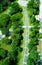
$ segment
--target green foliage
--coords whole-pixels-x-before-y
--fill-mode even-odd
[[[34,51],[37,50],[37,46],[35,44],[29,43],[28,46],[29,50],[29,54],[33,49]]]
[[[12,14],[11,21],[14,22],[18,22],[22,17],[22,13],[18,13],[13,15]]]
[[[3,61],[0,61],[0,63],[1,65],[17,65],[18,57],[17,56],[18,56],[18,51],[22,51],[22,48],[20,48],[21,41],[24,38],[22,37],[23,29],[20,27],[18,27],[23,25],[23,22],[22,22],[22,16],[23,16],[21,12],[22,12],[22,9],[20,6],[17,2],[12,2],[16,0],[7,0],[7,1],[5,0],[0,1],[2,3],[0,6],[2,7],[0,7],[1,10],[0,10],[0,12],[4,11],[3,13],[1,13],[1,15],[0,15],[0,28],[3,34],[5,34],[5,38],[2,39],[0,45],[2,46],[1,44],[6,44],[7,47],[9,43],[11,47],[11,51],[7,51],[3,49],[0,51],[0,56],[2,58],[1,60]],[[11,35],[9,35],[9,29],[12,27],[13,27],[12,37]],[[11,39],[8,39],[9,36],[11,36]],[[7,7],[9,8],[7,9]],[[5,11],[5,9],[7,10]],[[8,13],[8,12],[10,12]],[[4,46],[4,45],[3,46]]]
[[[42,38],[42,33],[39,33],[39,38]]]
[[[13,40],[12,44],[16,45],[20,45],[21,43],[21,38],[22,40],[21,36],[22,38],[22,33],[23,33],[20,28],[16,28],[13,32],[12,36],[12,40]]]
[[[8,0],[0,0],[0,5],[1,5],[0,9],[1,7],[0,13],[7,9],[7,8],[10,3],[10,1]]]
[[[11,51],[8,53],[8,57],[12,59],[16,59],[17,56],[18,54],[16,45],[12,45],[13,48],[12,49]],[[14,46],[14,47],[13,47]]]
[[[10,17],[8,14],[1,14],[0,17],[0,27],[4,27],[8,25]]]
[[[32,0],[30,0],[27,6],[29,7],[27,8],[32,8],[34,3],[34,0],[30,1]]]
[[[9,34],[9,28],[10,28],[12,23],[11,23],[10,19],[10,15],[6,14],[4,14],[4,13],[0,15],[0,28],[3,34],[5,34],[7,37]]]
[[[0,0],[0,13],[4,11],[8,8],[8,5],[9,7],[11,3],[17,0]]]
[[[30,23],[31,23],[35,26],[40,26],[40,21],[36,20],[35,16],[33,15],[31,16],[30,17]],[[30,13],[30,15],[31,15],[31,14]]]
[[[0,41],[3,43],[7,44],[11,44],[12,42],[12,40],[7,38],[8,37],[4,38]]]
[[[35,20],[35,16],[31,16],[30,18],[32,19],[30,20],[32,24],[33,23],[34,23],[36,19]]]
[[[17,2],[13,2],[11,5],[12,9],[13,7],[14,13],[13,11],[14,14],[18,12],[22,12],[22,8],[20,6]]]
[[[35,27],[30,29],[30,35],[29,33],[30,38],[39,38],[39,27]]]
[[[6,51],[4,49],[0,48],[0,60],[6,57]]]
[[[30,12],[31,13],[33,14],[31,15],[35,15],[39,14],[39,2],[33,1],[35,0],[30,0],[27,6],[27,7]]]
[[[39,13],[39,2],[38,1],[30,0],[27,5],[27,7],[29,18],[30,25],[33,25],[35,27],[31,28],[30,29],[29,33],[30,31],[29,35],[29,39],[30,39],[28,46],[29,50],[28,60],[27,61],[27,65],[36,65],[37,62],[40,57],[39,56],[37,50],[37,46],[39,43],[39,39],[38,41],[39,37],[39,31],[40,25],[40,21],[36,20],[35,15],[38,15]]]
[[[3,11],[2,6],[1,4],[0,7],[0,13]]]
[[[34,51],[32,50],[29,55],[28,58],[27,62],[28,60],[27,65],[29,64],[30,65],[36,65],[37,61],[39,58],[38,54],[36,50]]]
[[[9,65],[10,61],[9,62],[9,57],[8,57],[4,59],[2,63],[4,64],[1,65]]]
[[[10,0],[10,2],[13,2],[17,0],[15,0]]]
[[[38,44],[38,38],[34,37],[36,38],[31,38],[30,41],[31,44],[36,45]]]
[[[2,33],[7,36],[9,36],[9,31],[6,27],[2,27],[4,28],[1,28]]]

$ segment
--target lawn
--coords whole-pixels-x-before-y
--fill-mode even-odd
[[[25,29],[23,35],[23,40],[21,46],[23,49],[23,51],[19,53],[18,58],[19,60],[18,65],[22,65],[23,63],[24,53],[25,41]]]
[[[9,45],[5,43],[1,44],[0,43],[0,48],[2,48],[6,50],[11,51],[12,48],[11,45]]]
[[[21,52],[19,52],[18,57],[19,61],[17,65],[23,65],[23,63],[24,53],[25,41],[25,37],[26,33],[25,35],[25,30],[24,28],[24,33],[21,35],[23,35],[23,39],[21,45],[21,46],[23,49],[23,51]],[[22,20],[24,25],[23,26],[25,25],[24,18],[23,16]],[[23,12],[22,11],[22,13],[23,13]]]

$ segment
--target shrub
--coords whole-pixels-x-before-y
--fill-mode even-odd
[[[2,27],[4,28],[1,28],[2,34],[3,34],[7,36],[9,36],[9,31],[6,27]]]
[[[12,9],[13,7],[13,11],[12,15],[14,13],[15,14],[19,12],[22,12],[22,8],[20,6],[17,2],[13,2],[11,5]]]
[[[18,13],[13,15],[12,14],[11,21],[14,22],[18,22],[22,17],[22,13]]]
[[[12,40],[7,38],[4,38],[1,40],[4,45],[4,43],[7,44],[11,44],[12,42]]]
[[[0,26],[2,33],[6,35],[7,37],[9,34],[9,28],[10,28],[12,23],[11,23],[10,19],[10,15],[6,14],[4,14],[4,13],[0,15]]]
[[[2,5],[0,5],[0,14],[3,10]]]
[[[39,38],[42,38],[42,33],[39,33]]]
[[[3,60],[2,65],[10,65],[10,62],[9,57],[7,57]]]
[[[36,40],[39,36],[39,27],[33,27],[35,28],[30,28],[30,35],[29,33],[30,38],[36,38]]]
[[[7,55],[7,51],[1,48],[0,49],[0,60],[5,58]]]
[[[36,51],[31,51],[28,57],[27,64],[28,65],[28,64],[31,65],[36,65],[37,61],[39,58],[37,51],[35,50]]]
[[[30,0],[27,5],[27,7],[29,15],[30,25],[31,23],[34,27],[29,29],[31,30],[28,32],[30,32],[29,35],[30,40],[28,45],[29,51],[28,60],[27,61],[27,65],[36,65],[37,62],[40,57],[38,54],[37,50],[37,46],[39,42],[38,38],[39,40],[39,31],[40,25],[40,21],[36,20],[35,15],[38,15],[39,13],[39,3],[37,1],[31,0]]]
[[[10,13],[11,15],[15,14],[19,12],[22,12],[22,8],[20,6],[17,2],[13,2],[11,5],[10,9]]]
[[[1,14],[0,17],[0,28],[2,26],[3,27],[7,26],[9,22],[10,18],[11,17],[7,14]]]

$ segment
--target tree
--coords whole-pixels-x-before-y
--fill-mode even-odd
[[[29,33],[30,38],[37,38],[35,39],[39,38],[39,27],[38,27],[34,26],[36,27],[30,29],[30,35]]]
[[[19,22],[22,17],[22,13],[19,13],[12,15],[10,19],[11,19],[12,22]]]
[[[0,12],[2,12],[7,9],[8,5],[10,4],[10,0],[0,0],[0,5],[2,6],[2,10]]]
[[[12,14],[14,13],[15,14],[19,12],[22,12],[22,8],[20,6],[17,2],[13,2],[11,5],[12,9],[13,7],[14,12]]]
[[[14,65],[15,64],[16,65],[17,64],[17,60],[18,50],[16,45],[14,44],[12,44],[12,48],[10,52],[9,51],[8,56],[10,61],[10,65]]]
[[[4,27],[8,25],[10,18],[11,17],[7,14],[4,14],[4,13],[0,15],[0,27],[3,26]]]
[[[33,8],[34,0],[30,0],[28,4],[27,3],[27,7],[32,8]]]
[[[32,50],[29,55],[28,57],[27,64],[28,65],[28,64],[31,65],[36,65],[37,61],[39,58],[38,52],[35,50],[36,51]]]
[[[4,14],[4,13],[0,15],[0,26],[2,33],[6,35],[7,37],[9,34],[9,28],[10,28],[12,23],[11,23],[10,19],[10,15],[6,14]]]
[[[39,56],[37,50],[37,46],[39,42],[38,38],[39,40],[39,33],[40,25],[40,21],[39,21],[35,19],[35,15],[38,15],[39,13],[39,3],[37,1],[31,0],[30,0],[27,5],[27,7],[29,15],[29,20],[30,24],[34,26],[33,28],[30,28],[29,34],[29,38],[30,40],[28,45],[29,51],[28,60],[27,61],[27,65],[36,65],[37,62],[40,57]]]
[[[0,5],[0,14],[3,10],[2,5]]]
[[[1,41],[4,45],[4,43],[7,44],[11,44],[12,43],[12,39],[8,39],[7,36],[5,39],[4,37]]]
[[[13,2],[17,0],[15,0],[10,0],[10,2]]]
[[[7,51],[1,48],[0,49],[0,60],[5,58],[7,55]]]

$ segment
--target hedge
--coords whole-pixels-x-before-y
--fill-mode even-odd
[[[38,60],[40,59],[40,57],[37,51],[37,45],[39,45],[39,33],[40,25],[40,21],[36,20],[35,15],[38,15],[39,13],[39,2],[36,2],[33,0],[32,1],[30,0],[27,5],[28,15],[30,26],[31,24],[35,27],[29,29],[29,40],[30,40],[28,45],[29,53],[27,61],[27,65],[36,65]]]

